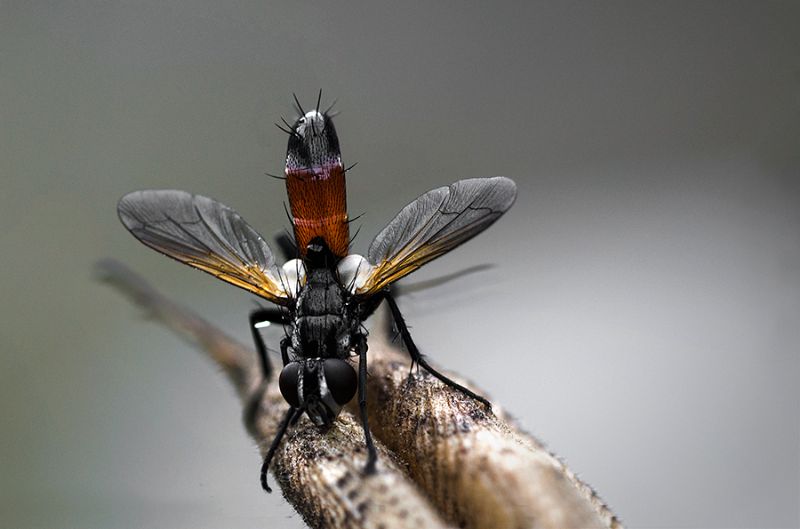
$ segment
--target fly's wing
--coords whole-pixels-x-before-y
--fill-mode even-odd
[[[276,303],[285,304],[290,298],[271,251],[264,239],[238,214],[230,208],[209,198],[177,190],[145,190],[126,194],[118,203],[119,218],[128,230],[141,242],[159,252]]]
[[[446,253],[470,239],[488,227],[510,208],[516,197],[516,184],[506,177],[493,177],[461,180],[450,185],[429,191],[409,204],[379,233],[370,246],[367,258],[372,267],[355,292],[360,295],[371,295],[430,261]]]

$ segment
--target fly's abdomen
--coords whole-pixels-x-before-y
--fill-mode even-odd
[[[349,227],[346,202],[345,183],[345,171],[340,154],[338,138],[330,117],[314,109],[300,117],[295,124],[288,143],[285,176],[296,241],[302,257],[306,255],[307,244],[317,237],[324,239],[332,253],[339,258],[346,256],[349,245]]]
[[[327,241],[333,254],[341,258],[347,254],[349,243],[349,228],[345,192],[345,174],[341,163],[334,165],[286,170],[286,186],[289,197],[297,246],[303,255],[309,242],[316,237],[321,237]]]

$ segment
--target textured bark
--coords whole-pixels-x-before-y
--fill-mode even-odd
[[[577,480],[564,464],[547,451],[536,439],[522,432],[495,406],[494,414],[475,401],[444,385],[422,370],[410,376],[408,359],[383,343],[371,348],[369,385],[371,428],[376,436],[407,465],[409,475],[425,493],[448,521],[460,527],[505,529],[520,528],[583,528],[622,527],[591,489]]]
[[[328,431],[321,432],[304,417],[288,432],[273,461],[272,471],[286,498],[313,528],[434,528],[454,526],[472,528],[618,528],[622,526],[596,494],[536,440],[523,432],[495,406],[494,413],[423,372],[409,375],[409,357],[386,340],[381,321],[370,337],[368,390],[370,422],[379,452],[378,473],[366,477],[362,471],[366,458],[364,438],[353,402]],[[279,393],[275,380],[262,381],[253,348],[244,346],[187,309],[168,300],[125,267],[111,260],[98,265],[102,278],[126,294],[152,318],[195,344],[225,370],[243,402],[246,427],[262,449],[265,454],[287,407]]]

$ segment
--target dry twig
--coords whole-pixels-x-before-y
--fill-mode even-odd
[[[423,372],[409,376],[409,359],[385,339],[386,333],[373,332],[370,338],[368,393],[370,422],[379,452],[378,473],[366,477],[362,471],[366,458],[363,433],[357,419],[346,410],[327,432],[321,432],[305,417],[287,434],[272,463],[273,472],[286,498],[312,528],[435,528],[453,526],[472,528],[621,528],[621,524],[590,488],[578,480],[566,466],[496,410],[497,416]],[[187,309],[171,302],[118,262],[105,261],[99,265],[103,279],[127,295],[151,317],[197,345],[224,369],[244,404],[246,426],[265,454],[286,409],[275,380],[262,381],[253,349],[239,343]]]

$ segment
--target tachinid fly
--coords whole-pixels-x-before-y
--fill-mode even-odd
[[[289,135],[285,174],[295,241],[295,257],[279,267],[266,241],[235,210],[209,198],[176,190],[144,190],[125,195],[117,205],[121,222],[137,239],[159,252],[255,294],[278,306],[256,310],[249,319],[265,378],[273,372],[259,328],[265,321],[285,325],[286,337],[279,343],[283,365],[278,384],[289,408],[261,468],[262,487],[269,492],[266,475],[271,459],[288,427],[304,413],[319,427],[329,426],[358,390],[360,411],[368,452],[365,473],[375,472],[376,452],[368,428],[366,404],[367,343],[361,324],[385,300],[412,360],[444,383],[489,406],[489,402],[433,369],[417,349],[388,286],[478,234],[499,218],[515,201],[516,185],[506,177],[466,179],[427,192],[408,204],[373,240],[365,257],[348,253],[350,240],[345,191],[345,170],[341,158],[338,138],[330,114],[319,111],[319,99],[316,108],[306,113],[297,102],[300,117],[286,131]],[[346,360],[356,355],[360,358],[358,375]]]

